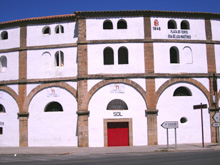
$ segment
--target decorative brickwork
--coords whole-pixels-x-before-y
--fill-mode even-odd
[[[215,56],[214,44],[206,44],[207,54],[207,59],[208,73],[216,73],[216,69]]]
[[[144,43],[144,47],[145,61],[145,73],[154,73],[154,60],[153,47],[153,43]]]
[[[148,108],[146,112],[147,112],[147,117],[148,135],[148,145],[156,145],[158,144],[157,139],[157,118],[156,101],[155,84],[155,79],[146,79],[146,93]],[[153,113],[154,112],[156,113]]]
[[[183,83],[181,82],[188,83],[194,85],[202,91],[206,97],[208,101],[209,105],[211,104],[208,90],[199,82],[197,80],[189,78],[173,78],[167,81],[162,85],[161,86],[157,91],[156,93],[156,97],[157,101],[156,99],[157,103],[160,96],[163,92],[165,89],[174,84],[179,83]]]
[[[163,92],[165,89],[174,84],[184,82],[184,83],[188,83],[193,85],[200,89],[204,94],[206,97],[208,101],[209,105],[211,105],[210,96],[209,92],[201,83],[194,79],[188,78],[174,78],[172,79],[171,79],[167,81],[162,85],[160,87],[156,92],[156,103],[157,103],[160,96]]]
[[[78,19],[78,42],[85,41],[86,39],[86,19]]]
[[[21,116],[23,117],[19,117],[19,145],[22,147],[28,147],[28,117],[26,116]],[[22,50],[20,51],[19,52],[19,80],[26,80],[27,78],[27,52],[26,50]],[[24,106],[24,104],[26,97],[26,84],[19,84],[18,87],[18,91],[19,97],[18,101],[19,109],[19,113],[28,113],[28,108]],[[27,28],[28,27],[24,26],[20,28],[20,47],[21,49],[25,49],[26,47],[27,29]]]
[[[208,41],[212,40],[212,36],[211,25],[210,19],[206,19],[205,22],[205,28],[206,34],[206,38]]]
[[[215,51],[214,44],[210,43],[208,43],[206,44],[207,54],[207,59],[208,73],[216,73],[216,68]],[[213,103],[213,96],[217,97],[214,99],[218,100],[219,97],[218,96],[214,91],[213,88],[213,78],[209,78],[210,96],[209,94],[210,100],[210,108],[213,108],[217,106],[218,104],[217,102],[215,106]],[[205,22],[206,37],[207,41],[212,42],[212,32],[211,23],[210,19],[206,19]],[[214,123],[212,116],[216,113],[212,111],[211,113],[210,111],[210,115],[211,131],[211,142],[216,142],[217,138],[217,131],[215,127],[212,127],[212,123]]]
[[[88,70],[87,67],[88,69],[87,58],[87,45],[78,45],[78,76],[86,75],[88,74]]]
[[[113,79],[111,80],[104,80],[98,83],[90,89],[90,92],[89,90],[88,96],[86,100],[84,100],[87,106],[88,106],[88,104],[91,98],[96,92],[97,91],[102,87],[109,84],[114,83],[123,83],[131,86],[140,93],[145,101],[146,105],[146,107],[148,106],[146,101],[146,97],[145,94],[146,96],[145,92],[146,93],[144,89],[138,84],[131,80],[125,79]]]
[[[19,96],[14,92],[15,91],[10,88],[11,87],[5,86],[0,86],[0,90],[1,90],[11,95],[15,100],[18,105],[19,100]]]
[[[81,147],[88,147],[88,117],[89,113],[87,113],[88,111],[88,106],[86,101],[85,101],[87,97],[87,80],[82,80],[78,81],[78,96],[77,94],[78,100],[78,113],[77,111],[78,117],[78,146]]]
[[[145,39],[151,39],[151,21],[150,17],[146,17],[145,15],[144,20],[144,25]]]
[[[68,91],[76,98],[76,90],[68,84],[63,82],[59,82],[55,83],[41,84],[39,85],[33,89],[31,91],[26,98],[24,102],[24,108],[27,109],[28,109],[30,103],[32,99],[37,93],[46,88],[53,87],[59,87],[67,90]]]

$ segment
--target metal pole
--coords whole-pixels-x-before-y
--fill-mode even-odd
[[[176,131],[176,127],[175,129],[175,149],[177,149],[177,140]]]
[[[201,104],[201,119],[202,133],[202,147],[204,147],[204,138],[203,125],[203,116],[202,103]]]
[[[167,130],[167,151],[169,147],[169,138],[168,131],[168,127]]]
[[[218,128],[218,146],[219,144],[219,126]]]

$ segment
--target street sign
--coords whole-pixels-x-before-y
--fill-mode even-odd
[[[213,117],[213,119],[216,121],[214,122],[220,123],[220,113],[216,113]]]
[[[194,104],[193,109],[199,109],[204,108],[202,109],[207,108],[207,104],[201,104],[199,105],[195,105]]]
[[[213,125],[212,123],[213,127],[220,127],[220,123],[213,123]]]
[[[178,128],[178,121],[166,121],[162,123],[161,126],[166,129],[169,129]]]

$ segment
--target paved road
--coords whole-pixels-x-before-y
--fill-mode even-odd
[[[215,165],[219,164],[220,160],[220,150],[216,151],[207,151],[185,152],[166,152],[144,153],[136,153],[114,154],[88,155],[84,154],[78,155],[16,155],[18,156],[10,155],[0,155],[0,164],[15,165],[13,164],[20,165],[59,165],[63,164],[68,165],[111,165],[152,165],[192,165]]]

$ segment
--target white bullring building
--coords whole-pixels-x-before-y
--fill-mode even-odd
[[[203,109],[204,143],[215,143],[217,139],[217,128],[212,126],[214,122],[213,115],[219,111],[220,83],[220,14],[214,13],[182,12],[146,11],[111,11],[89,12],[77,12],[73,14],[25,19],[0,23],[0,146],[18,146],[22,147],[41,146],[62,146],[95,147],[156,145],[167,144],[166,130],[160,125],[166,121],[178,121],[177,136],[177,144],[190,143],[202,143],[201,111],[193,109],[193,105],[207,104],[207,108]],[[174,131],[169,129],[169,144],[175,144]]]

